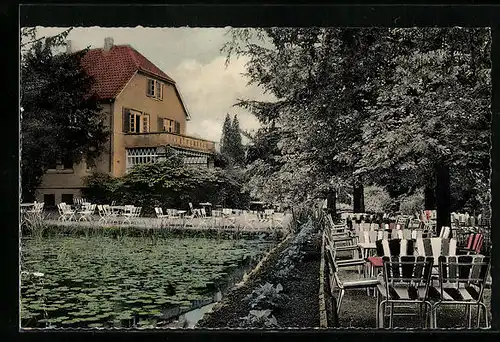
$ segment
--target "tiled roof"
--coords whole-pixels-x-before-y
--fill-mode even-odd
[[[108,51],[104,51],[102,48],[92,49],[88,51],[82,60],[82,64],[87,73],[93,77],[95,81],[93,89],[100,99],[110,99],[116,97],[129,81],[136,71],[141,71],[155,76],[171,83],[175,84],[175,81],[166,74],[145,57],[130,46],[128,45],[115,45]]]

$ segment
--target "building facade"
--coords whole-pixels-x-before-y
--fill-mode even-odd
[[[113,45],[113,38],[106,38],[103,48],[89,50],[83,59],[82,64],[87,73],[94,78],[93,92],[98,96],[106,122],[111,134],[102,154],[92,164],[85,162],[74,164],[69,161],[59,161],[53,168],[47,171],[37,191],[37,200],[50,205],[64,202],[71,203],[75,197],[79,197],[81,190],[84,186],[83,178],[95,172],[104,173],[117,177],[122,176],[136,164],[155,162],[161,153],[161,147],[169,146],[175,151],[183,155],[186,164],[201,167],[213,167],[214,142],[186,135],[186,124],[191,118],[174,80],[132,47],[127,45]]]

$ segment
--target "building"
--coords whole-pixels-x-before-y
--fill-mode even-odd
[[[110,138],[100,158],[91,165],[84,162],[75,165],[70,161],[60,161],[46,172],[37,191],[37,200],[50,205],[62,202],[71,203],[74,197],[80,196],[80,190],[84,187],[83,178],[94,172],[106,173],[116,177],[122,176],[135,164],[153,162],[157,160],[162,147],[168,146],[185,156],[185,163],[205,167],[213,167],[214,142],[186,135],[186,126],[191,117],[174,80],[157,67],[145,57],[129,45],[113,45],[113,38],[106,38],[103,48],[89,50],[82,60],[83,68],[95,79],[94,90],[98,97],[111,132]],[[68,49],[71,50],[71,42],[68,42]]]

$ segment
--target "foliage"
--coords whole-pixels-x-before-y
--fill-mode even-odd
[[[292,272],[295,268],[295,265],[302,261],[304,254],[302,250],[305,244],[310,240],[317,230],[311,218],[309,221],[304,224],[299,228],[299,232],[295,235],[291,243],[286,249],[282,251],[278,259],[278,261],[275,267],[276,270],[275,275],[276,279],[285,279],[292,276]]]
[[[262,86],[265,91],[275,96],[276,100],[267,102],[242,100],[237,105],[252,111],[263,125],[276,133],[276,145],[270,144],[273,159],[271,163],[262,158],[255,158],[249,168],[257,184],[266,192],[266,196],[275,198],[289,204],[310,203],[324,193],[352,183],[352,167],[359,153],[352,148],[354,140],[360,138],[358,121],[366,114],[365,108],[372,100],[373,89],[382,73],[374,67],[383,60],[383,54],[376,53],[386,47],[378,41],[383,29],[297,28],[270,28],[253,31],[256,37],[265,38],[258,44],[252,41],[252,31],[245,30],[233,32],[233,41],[226,46],[226,53],[249,58],[247,65],[249,83]],[[274,152],[275,145],[280,153]]]
[[[59,161],[68,160],[77,163],[83,160],[92,160],[99,155],[108,136],[97,100],[90,92],[93,80],[85,73],[80,62],[87,50],[71,54],[54,54],[54,48],[60,46],[69,31],[65,31],[56,36],[37,40],[34,37],[36,30],[23,30],[24,38],[34,40],[30,42],[24,42],[21,67],[21,100],[22,114],[21,127],[22,135],[21,168],[23,201],[33,199],[35,189],[39,185],[46,170]]]
[[[490,37],[488,29],[466,28],[426,28],[404,29],[366,28],[299,28],[231,29],[231,38],[224,48],[228,58],[243,56],[248,59],[246,75],[250,84],[256,84],[275,97],[273,101],[240,100],[237,105],[252,112],[262,124],[261,141],[255,141],[247,156],[247,170],[251,176],[249,187],[254,195],[269,201],[280,201],[288,204],[311,203],[327,191],[352,187],[353,183],[374,183],[385,188],[395,200],[402,195],[410,195],[422,186],[435,187],[434,172],[435,165],[450,165],[451,171],[472,169],[475,175],[460,178],[451,184],[455,199],[465,196],[467,204],[478,206],[480,192],[464,190],[484,188],[489,176],[490,92]]]
[[[425,30],[419,29],[396,29],[391,31],[391,38],[398,44],[387,64],[394,72],[378,90],[377,104],[370,108],[371,116],[363,124],[363,139],[358,144],[365,146],[357,172],[383,185],[399,184],[396,195],[410,194],[417,188],[425,186],[435,187],[434,169],[436,165],[449,165],[455,178],[452,182],[452,192],[464,193],[465,188],[473,188],[481,183],[486,183],[489,176],[490,122],[490,37],[488,29],[466,28],[430,28]],[[461,170],[469,170],[471,174],[467,175]],[[458,207],[456,202],[452,206]]]
[[[234,117],[232,121],[228,113],[222,126],[221,147],[221,154],[229,161],[231,165],[238,166],[243,165],[245,158],[245,151],[242,144],[241,131],[239,126],[239,122],[236,115]]]
[[[268,309],[266,310],[250,310],[249,314],[241,319],[240,327],[247,328],[268,328],[279,327],[278,323],[275,317],[271,313],[273,312]]]
[[[21,259],[21,327],[45,327],[48,322],[56,327],[87,328],[99,324],[103,327],[126,327],[137,326],[140,321],[150,320],[153,324],[162,320],[168,320],[183,312],[212,302],[218,286],[226,286],[232,274],[246,263],[255,262],[270,246],[269,242],[254,240],[181,239],[177,238],[159,239],[156,244],[150,244],[146,239],[128,237],[118,240],[100,236],[91,238],[64,237],[38,240],[23,240]],[[27,276],[34,272],[44,273],[42,284],[38,278]]]
[[[267,282],[263,285],[261,285],[253,291],[244,299],[249,302],[252,309],[259,309],[263,310],[268,309],[273,310],[282,307],[285,302],[289,299],[287,295],[283,294],[283,286],[280,284],[274,285]]]
[[[414,193],[410,195],[405,196],[405,195],[401,196],[400,201],[399,211],[404,215],[413,215],[418,212],[424,211],[424,198],[423,189],[421,188]]]
[[[374,186],[366,186],[364,190],[365,212],[382,213],[391,211],[391,207],[394,201],[386,190],[380,187]]]
[[[182,160],[172,157],[163,162],[137,165],[131,171],[121,178],[113,178],[100,174],[91,175],[85,179],[86,187],[83,191],[85,197],[97,203],[109,203],[114,200],[118,203],[140,205],[146,214],[154,212],[153,207],[158,206],[169,208],[187,208],[189,202],[196,203],[209,202],[213,204],[222,204],[227,207],[244,208],[248,205],[249,197],[242,190],[243,175],[241,171],[233,169],[226,170],[218,168],[209,169],[195,168],[183,165]]]

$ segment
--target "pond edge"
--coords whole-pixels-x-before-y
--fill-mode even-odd
[[[271,256],[282,246],[289,240],[290,240],[294,234],[288,233],[286,237],[268,252],[264,256],[252,270],[248,273],[246,277],[244,277],[242,281],[236,284],[235,285],[232,290],[238,289],[244,286],[248,281],[252,279],[255,275],[261,268],[264,263],[268,261]],[[210,311],[206,313],[207,316],[212,314],[219,310],[227,304],[227,300],[223,298],[220,302],[216,303]]]

